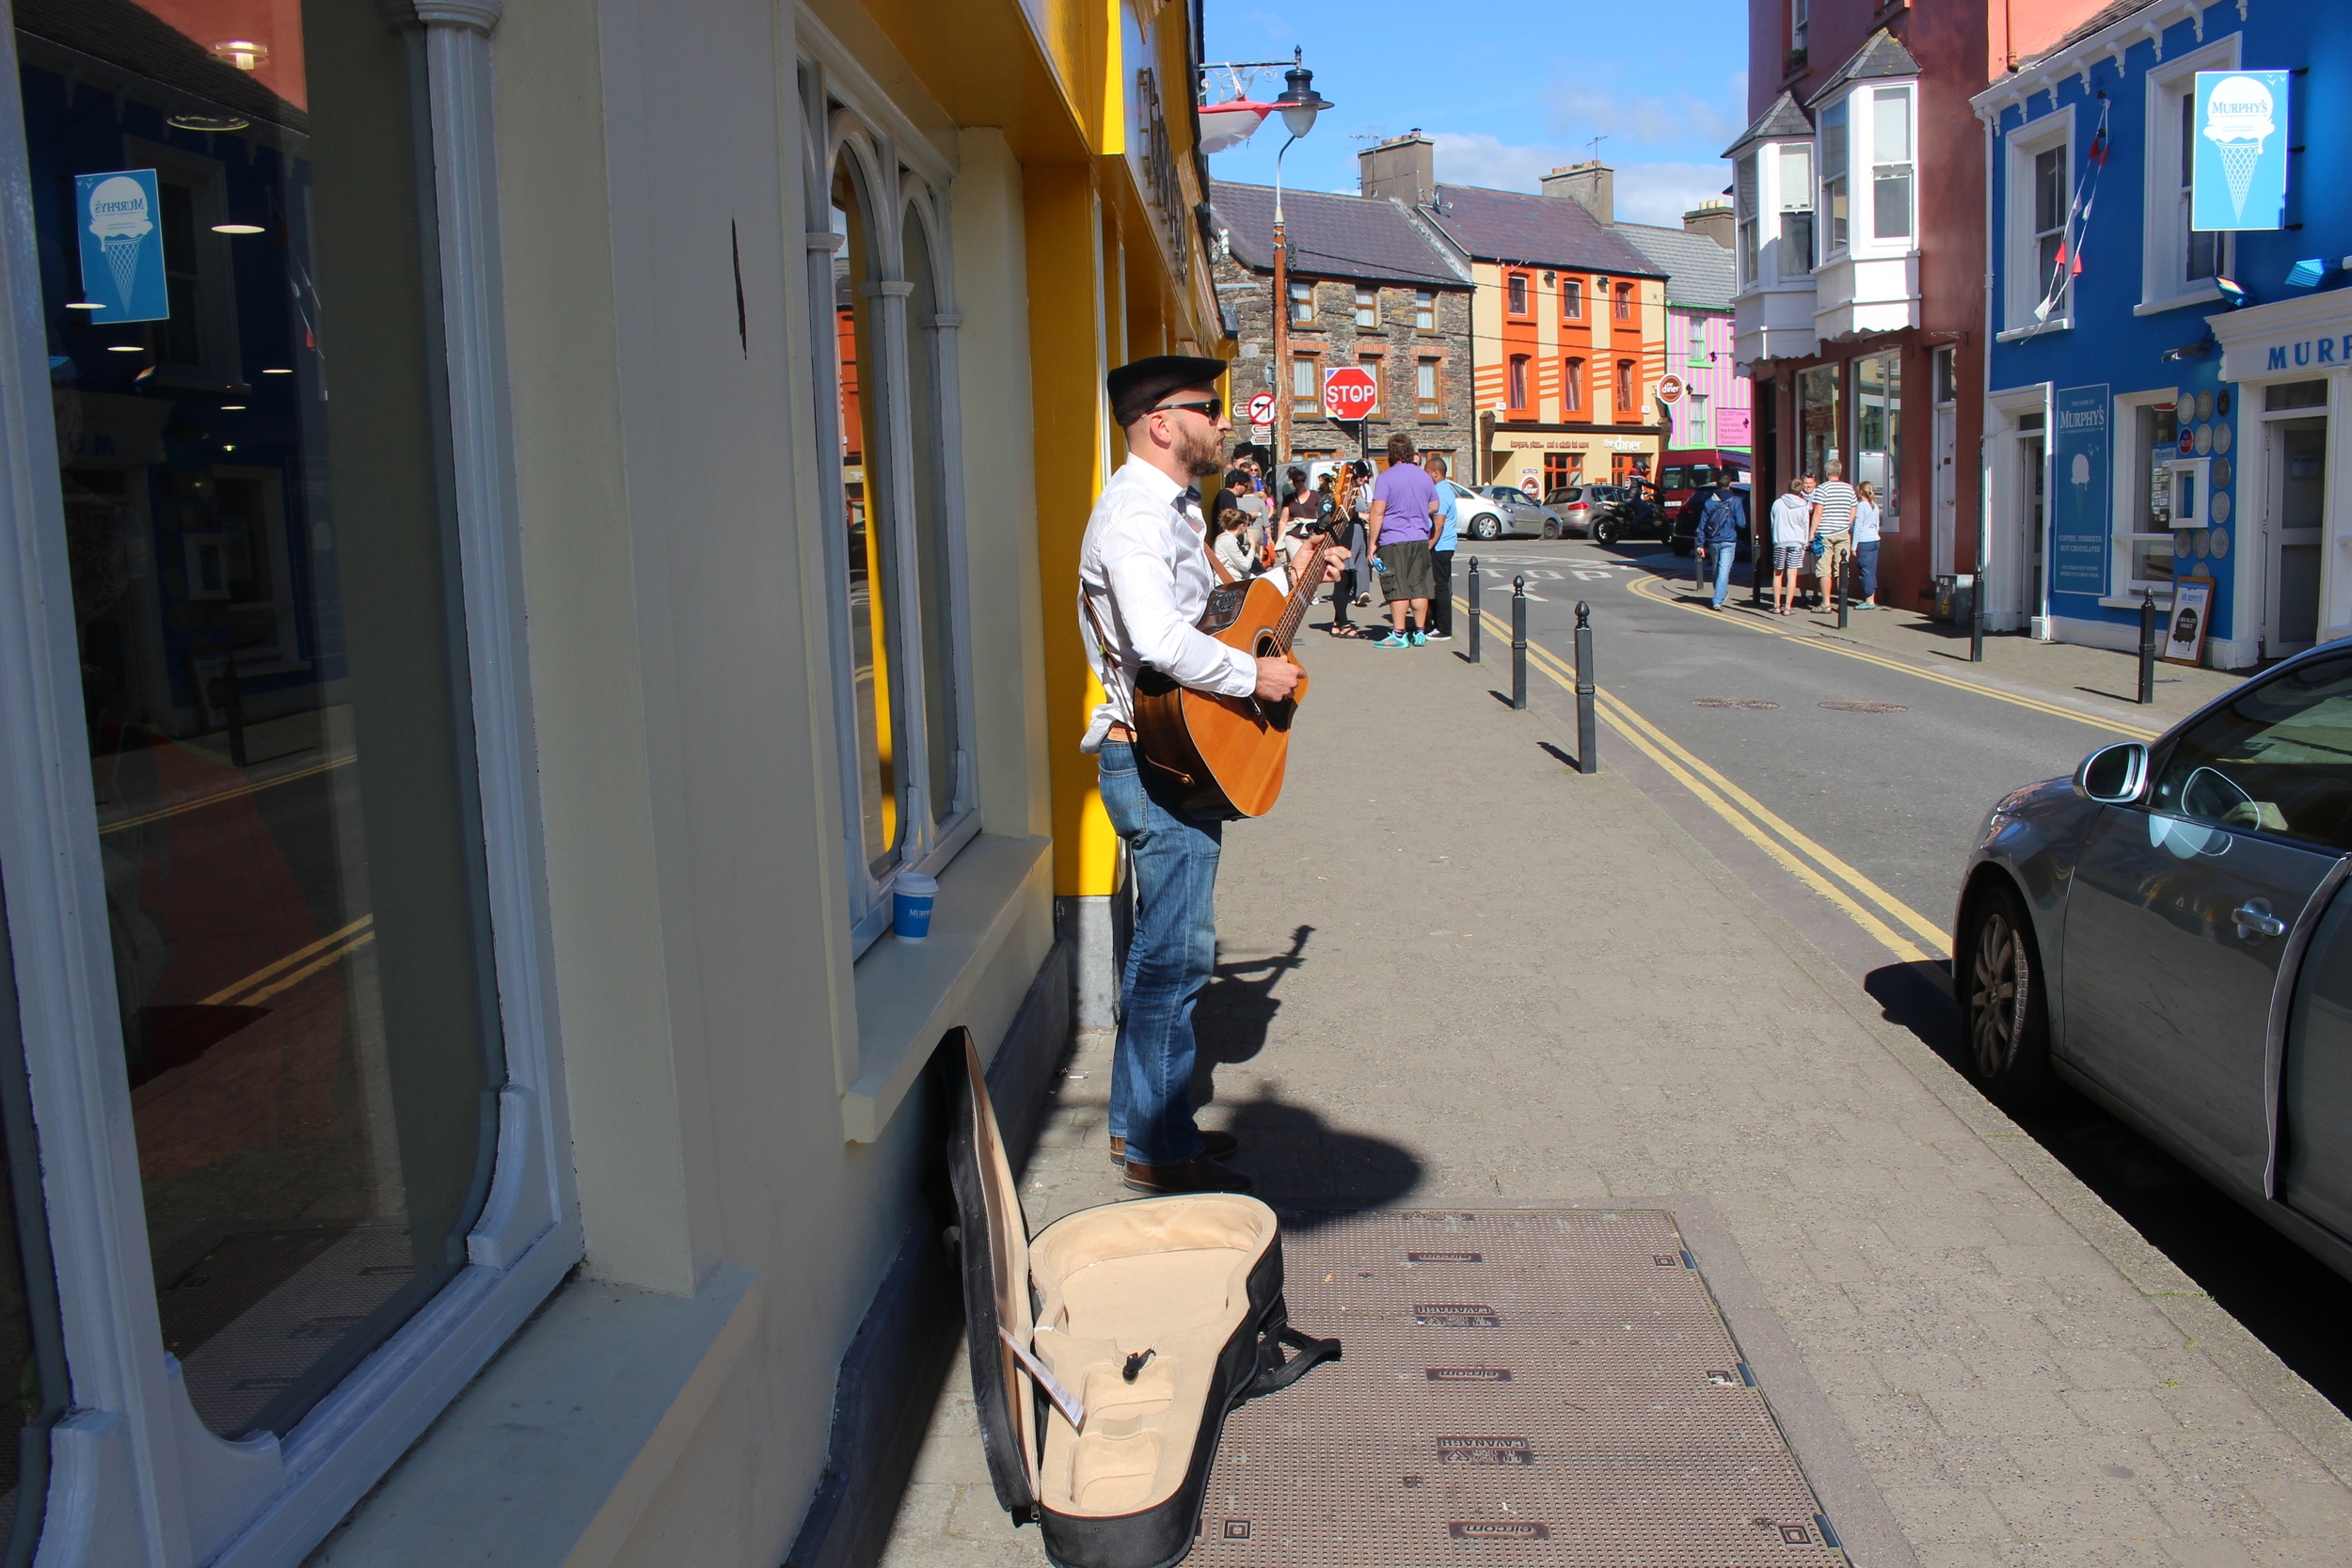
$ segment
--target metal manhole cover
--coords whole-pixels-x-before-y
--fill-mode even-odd
[[[1710,708],[1732,708],[1759,711],[1779,709],[1780,704],[1767,700],[1754,699],[1734,699],[1716,697],[1703,697],[1692,700],[1692,705]]]
[[[1867,701],[1828,701],[1818,704],[1820,708],[1834,711],[1881,714],[1909,712],[1908,706],[1889,703]]]
[[[1282,1215],[1290,1319],[1307,1333],[1341,1337],[1345,1354],[1279,1396],[1244,1404],[1227,1421],[1188,1563],[1203,1568],[1834,1568],[1844,1556],[1668,1213],[1655,1211],[1510,1211],[1481,1212],[1311,1212]]]

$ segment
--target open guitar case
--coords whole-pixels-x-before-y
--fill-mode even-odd
[[[1115,1203],[1070,1214],[1030,1238],[970,1033],[962,1030],[963,1072],[956,1073],[949,1167],[961,1222],[960,1249],[971,1374],[980,1432],[996,1497],[1016,1522],[1038,1522],[1048,1558],[1060,1568],[1171,1568],[1189,1552],[1227,1413],[1247,1399],[1283,1388],[1341,1350],[1339,1340],[1305,1337],[1287,1323],[1279,1221],[1267,1205],[1244,1195],[1173,1196]],[[1007,1344],[1000,1327],[1084,1407],[1075,1427]]]

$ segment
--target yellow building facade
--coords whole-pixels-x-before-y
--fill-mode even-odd
[[[1665,445],[1654,409],[1655,390],[1666,369],[1665,287],[1663,278],[1474,259],[1473,337],[1486,483],[1535,487],[1539,495],[1576,482],[1621,482],[1631,474],[1655,475]]]

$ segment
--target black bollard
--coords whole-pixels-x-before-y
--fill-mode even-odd
[[[1580,601],[1576,608],[1576,689],[1578,712],[1578,771],[1586,775],[1597,773],[1597,728],[1593,641],[1588,602]]]
[[[1983,573],[1979,562],[1979,570],[1969,577],[1971,606],[1971,641],[1970,662],[1982,662],[1985,615]]]
[[[1848,629],[1850,623],[1850,600],[1848,578],[1851,558],[1850,550],[1842,560],[1836,585],[1837,598],[1837,624],[1840,629]]]
[[[1468,662],[1477,665],[1481,660],[1481,571],[1478,558],[1472,556],[1469,562],[1468,597],[1469,641]]]
[[[1523,576],[1515,577],[1512,605],[1512,708],[1523,711],[1527,705],[1527,673],[1526,599]]]
[[[2153,704],[2157,644],[2157,614],[2151,590],[2144,590],[2140,615],[2137,703],[2144,705]]]

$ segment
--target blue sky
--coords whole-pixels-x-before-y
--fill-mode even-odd
[[[1746,0],[1661,0],[1590,8],[1525,0],[1207,0],[1205,56],[1212,61],[1285,58],[1302,45],[1319,90],[1337,104],[1284,160],[1285,186],[1355,192],[1357,151],[1376,135],[1397,135],[1417,125],[1436,142],[1437,175],[1443,182],[1531,191],[1551,167],[1591,156],[1591,137],[1606,135],[1598,154],[1614,168],[1618,218],[1678,226],[1681,213],[1729,183],[1729,167],[1717,156],[1746,123]],[[1272,119],[1248,144],[1210,158],[1213,178],[1267,183],[1284,135]],[[1261,73],[1251,96],[1268,100],[1282,87],[1279,71]],[[1231,85],[1213,71],[1211,100],[1232,96]]]

